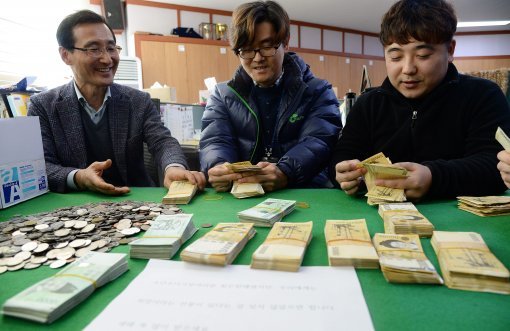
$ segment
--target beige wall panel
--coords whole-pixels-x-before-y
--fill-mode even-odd
[[[313,53],[298,52],[300,53],[297,54],[309,65],[311,70],[316,77],[324,79],[325,75],[325,66],[324,61],[320,61],[320,57],[321,55]],[[324,58],[324,55],[321,56]]]
[[[188,69],[186,59],[187,44],[185,46],[185,52],[179,51],[179,46],[184,45],[177,43],[165,43],[165,56],[164,60],[166,63],[164,74],[166,78],[166,85],[176,88],[176,94],[177,102],[187,103],[189,99],[189,94],[186,79],[188,76]],[[161,58],[159,62],[164,61]]]
[[[510,58],[508,59],[464,59],[466,60],[460,59],[455,59],[453,63],[454,63],[459,71],[464,72],[476,71],[491,70],[503,68],[510,68]]]
[[[141,44],[141,58],[143,59],[141,62],[142,67],[143,83],[143,87],[146,88],[150,87],[153,83],[157,81],[162,84],[166,83],[166,79],[165,72],[166,70],[165,43],[158,42],[143,41]]]

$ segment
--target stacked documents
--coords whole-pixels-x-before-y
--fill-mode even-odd
[[[239,183],[235,181],[231,190],[231,194],[240,199],[245,198],[263,195],[265,194],[264,190],[261,184],[257,183]]]
[[[404,203],[379,204],[379,215],[383,218],[384,222],[385,233],[394,234],[417,234],[421,237],[431,237],[434,227],[432,223],[423,215],[422,215],[412,203],[408,202]]]
[[[195,194],[197,190],[197,185],[191,183],[187,181],[173,181],[170,185],[168,192],[163,198],[162,203],[165,204],[188,204]]]
[[[188,246],[181,252],[180,256],[183,261],[206,264],[218,265],[223,266],[231,263],[245,246],[246,244],[256,233],[251,223],[244,224],[242,223],[219,223],[214,229]]]
[[[271,198],[266,200],[259,204],[249,209],[238,212],[238,215],[240,222],[252,223],[256,226],[267,227],[272,227],[275,222],[279,222],[282,218],[290,213],[295,209],[296,201],[292,200],[274,199]]]
[[[307,245],[311,242],[313,222],[306,222],[304,223],[276,223],[269,233],[265,241],[253,254],[252,259],[251,267],[257,269],[268,269],[286,271],[298,271],[301,265]]]
[[[373,245],[367,228],[365,219],[355,219],[353,220],[327,220],[325,227],[325,235],[327,246],[329,262],[330,266],[353,266],[357,268],[379,268],[379,257]]]
[[[191,220],[193,214],[176,214],[172,215],[159,215],[153,220],[150,228],[145,233],[143,237],[130,243],[130,258],[150,259],[152,258],[163,259],[171,259],[181,246],[185,242],[198,230]]]
[[[398,202],[407,201],[403,189],[397,189],[379,186],[375,185],[375,179],[390,179],[407,178],[407,170],[403,168],[394,166],[392,165],[390,160],[381,152],[361,162],[358,166],[358,168],[364,167],[367,171],[364,177],[368,192],[364,195],[368,197],[367,204],[372,205],[390,202]]]
[[[450,288],[506,294],[510,294],[510,274],[507,268],[492,254],[482,238],[478,233],[470,232],[454,232],[434,231],[431,241],[431,243],[437,255],[441,270],[445,280],[445,284]]]
[[[109,253],[89,252],[53,276],[45,279],[7,300],[3,307],[3,314],[27,319],[44,323],[51,323],[84,300],[96,289],[115,279],[128,270],[126,254],[116,253]]]
[[[459,209],[467,211],[480,216],[491,216],[506,215],[510,214],[510,196],[488,196],[483,197],[457,196]]]
[[[379,262],[385,278],[388,282],[403,283],[417,283],[442,284],[443,282],[434,267],[424,254],[418,235],[410,234],[410,235],[376,234],[373,239],[374,245],[379,255]]]

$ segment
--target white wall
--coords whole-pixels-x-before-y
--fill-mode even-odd
[[[479,35],[455,36],[456,44],[455,55],[456,57],[469,56],[485,56],[510,55],[510,34],[495,34],[493,35]]]

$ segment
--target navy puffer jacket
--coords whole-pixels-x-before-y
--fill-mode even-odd
[[[323,171],[331,158],[331,153],[341,129],[341,123],[337,100],[329,82],[314,77],[307,64],[294,53],[288,52],[284,58],[283,90],[275,128],[275,141],[273,148],[279,149],[272,154],[281,156],[277,164],[280,170],[287,175],[289,186],[297,187],[324,186],[327,181]],[[254,82],[240,65],[231,81],[218,84],[208,101],[202,120],[202,136],[200,142],[200,157],[201,169],[207,176],[207,171],[215,165],[226,162],[230,163],[249,160],[255,164],[263,158],[263,148],[261,140],[260,115],[252,91]],[[248,104],[252,110],[247,107],[244,102]]]

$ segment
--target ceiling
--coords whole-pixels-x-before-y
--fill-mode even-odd
[[[275,0],[285,8],[292,20],[300,21],[343,28],[375,33],[379,33],[380,21],[382,16],[396,0],[314,0],[310,1],[304,0]],[[459,21],[510,20],[510,0],[451,0],[455,7]],[[237,6],[250,0],[219,0],[215,1],[207,0],[154,0],[154,1],[174,4],[222,10],[233,11]],[[504,30],[510,32],[510,25],[497,27],[458,28],[458,32],[489,31]]]

